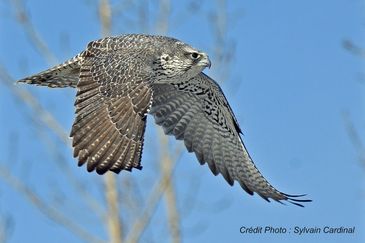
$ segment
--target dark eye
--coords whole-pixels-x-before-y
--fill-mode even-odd
[[[194,59],[198,59],[200,55],[196,52],[194,52],[190,54],[191,58]]]

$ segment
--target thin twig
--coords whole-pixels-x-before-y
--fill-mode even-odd
[[[348,112],[342,112],[342,116],[344,121],[346,130],[351,141],[354,147],[357,152],[359,157],[359,161],[360,161],[362,166],[365,167],[365,147],[361,139],[359,134],[350,118]]]
[[[68,218],[62,213],[58,210],[52,207],[47,203],[40,198],[33,190],[24,183],[17,178],[12,175],[8,170],[8,169],[0,165],[0,177],[10,186],[15,190],[23,195],[39,210],[46,216],[69,230],[79,237],[87,242],[105,242],[90,234],[72,220]]]
[[[360,47],[352,42],[353,41],[348,40],[344,40],[342,43],[343,47],[350,52],[355,55],[357,55],[364,58],[365,56],[365,49]]]
[[[114,175],[110,172],[104,176],[105,193],[107,210],[107,227],[109,234],[109,242],[114,243],[121,243],[122,241],[122,228],[120,220],[119,211],[119,201],[118,196],[119,198],[117,187],[115,175]]]
[[[111,34],[111,33],[112,13],[110,4],[108,0],[100,0],[99,5],[98,14],[99,12],[99,18],[101,25],[101,33],[103,37],[107,36]]]
[[[172,242],[177,243],[181,242],[180,225],[180,216],[177,208],[177,204],[176,195],[173,183],[173,180],[169,179],[166,183],[166,187],[164,197],[166,203],[167,215],[168,220],[167,220],[172,239]],[[173,164],[172,159],[168,151],[168,137],[163,133],[161,129],[159,129],[159,135],[161,143],[161,152],[162,156],[160,162],[161,171],[164,177],[168,178],[172,170],[172,166]]]
[[[32,45],[39,54],[44,57],[49,64],[54,65],[58,62],[56,56],[52,53],[39,34],[36,30],[31,22],[28,14],[26,10],[25,11],[24,2],[21,0],[12,0],[13,3],[15,7],[18,22],[19,22],[25,31],[26,34],[30,41],[33,45]]]
[[[160,0],[159,3],[159,11],[158,18],[156,22],[156,32],[163,35],[167,34],[169,26],[170,7],[170,0]]]
[[[218,82],[222,83],[228,79],[230,74],[230,63],[233,57],[235,47],[234,42],[232,42],[227,38],[230,25],[228,25],[227,8],[227,4],[226,0],[216,0],[216,11],[210,15],[210,19],[212,30],[213,28],[214,44],[213,46],[214,52],[213,56],[214,58],[213,66],[216,67],[214,73],[218,78]]]
[[[170,179],[173,174],[174,170],[179,159],[182,153],[182,147],[179,147],[179,151],[176,152],[176,157],[171,159],[171,165],[168,171],[162,174],[160,178],[151,191],[149,196],[145,204],[146,205],[143,211],[139,217],[134,222],[128,235],[127,234],[126,243],[133,243],[138,242],[150,221],[166,189],[169,184]]]
[[[15,81],[8,73],[6,69],[0,64],[0,81],[10,89],[11,91],[18,99],[31,108],[32,114],[32,119],[39,121],[45,125],[58,136],[60,140],[66,144],[67,146],[71,146],[70,138],[65,131],[53,116],[53,115],[43,108],[36,98],[29,92],[27,90],[18,88],[14,83]],[[78,180],[72,172],[68,165],[64,159],[62,159],[62,163],[57,163],[65,173],[64,173],[69,181],[79,193],[80,196],[84,197],[84,200],[87,205],[96,212],[99,212],[99,214],[103,211],[96,200],[86,191],[84,186]],[[57,158],[60,156],[56,154]]]
[[[1,215],[0,224],[0,242],[5,243],[8,241],[12,232],[14,224],[12,217],[8,215]]]
[[[46,124],[66,145],[71,146],[70,139],[68,135],[62,127],[53,116],[51,113],[44,109],[34,96],[31,93],[24,89],[19,88],[15,85],[15,81],[8,73],[4,67],[0,64],[0,78],[3,82],[13,93],[17,97],[30,107],[34,113],[42,123]]]

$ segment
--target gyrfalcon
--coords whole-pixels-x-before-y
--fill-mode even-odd
[[[87,170],[103,174],[109,170],[118,173],[122,170],[142,169],[141,161],[147,113],[153,115],[157,124],[163,127],[165,134],[173,135],[179,140],[183,140],[188,151],[194,153],[201,164],[207,164],[214,175],[221,174],[231,186],[236,180],[245,191],[251,195],[255,192],[268,201],[272,199],[279,202],[286,200],[299,206],[312,200],[297,199],[304,195],[288,195],[277,190],[266,180],[256,167],[242,141],[240,127],[227,100],[218,84],[208,76],[202,72],[204,68],[212,66],[208,55],[176,39],[168,37],[138,34],[130,34],[113,37],[108,37],[90,42],[84,51],[67,61],[40,73],[17,81],[54,88],[73,87],[77,89],[75,105],[76,115],[71,132],[73,151],[79,165],[87,164]]]

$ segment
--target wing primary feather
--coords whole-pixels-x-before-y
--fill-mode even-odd
[[[114,134],[111,140],[111,144],[104,153],[99,159],[100,163],[99,162],[96,166],[96,172],[99,174],[103,174],[108,171],[113,161],[114,156],[116,152],[120,146],[121,143],[119,133],[116,131],[114,131]]]
[[[94,170],[95,168],[102,167],[104,162],[103,158],[109,154],[110,152],[108,151],[112,151],[114,141],[116,140],[119,133],[114,129],[111,127],[105,134],[101,135],[104,137],[99,137],[99,139],[104,139],[99,142],[99,143],[94,149],[93,148],[94,152],[90,154],[88,161],[88,169]]]
[[[255,193],[270,203],[270,199],[280,202],[287,201],[298,206],[302,206],[301,203],[310,202],[311,200],[297,198],[305,195],[291,195],[282,193],[274,188],[262,175],[253,162],[244,145],[240,136],[242,132],[230,106],[218,84],[206,75],[201,73],[187,81],[180,81],[176,83],[164,84],[153,84],[154,98],[150,112],[154,117],[157,124],[162,126],[166,134],[173,135],[178,139],[183,139],[187,150],[194,153],[201,164],[207,163],[212,173],[216,175],[220,173],[227,182],[232,186],[236,180],[245,191],[252,196]]]

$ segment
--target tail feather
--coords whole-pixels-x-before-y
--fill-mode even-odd
[[[17,83],[24,83],[37,85],[42,86],[47,86],[51,88],[77,87],[76,86],[78,82],[82,57],[81,53],[73,58],[59,65],[57,65],[49,69],[32,76],[27,77],[17,81]]]

